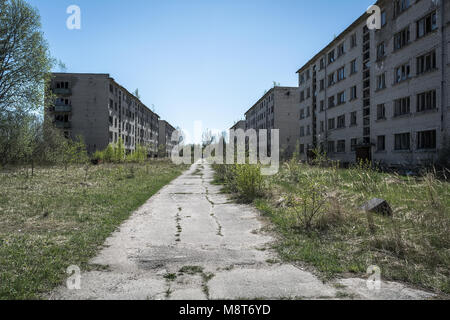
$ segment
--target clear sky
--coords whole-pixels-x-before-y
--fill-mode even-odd
[[[148,107],[155,106],[155,110],[161,117],[174,125],[192,131],[194,121],[202,121],[204,128],[224,130],[229,128],[272,86],[274,81],[284,86],[296,86],[298,69],[364,12],[376,0],[156,0],[28,0],[41,14],[44,33],[49,43],[52,56],[66,63],[67,72],[108,73],[131,92],[138,88],[143,101]],[[66,29],[67,7],[74,4],[81,8],[81,30]]]

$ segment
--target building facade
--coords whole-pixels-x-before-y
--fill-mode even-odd
[[[241,129],[245,131],[246,127],[246,122],[245,120],[241,120],[237,122],[229,129],[232,130],[236,130]]]
[[[450,132],[449,116],[450,100],[448,92],[450,36],[450,1],[416,0],[386,0],[375,3],[381,8],[381,29],[371,30],[367,27],[368,14],[364,14],[307,63],[298,71],[300,94],[299,136],[301,157],[305,160],[313,155],[310,150],[320,148],[331,158],[348,164],[365,158],[392,166],[399,166],[428,163],[437,159],[440,150],[446,146],[445,141]]]
[[[245,114],[246,123],[245,130],[253,129],[259,132],[260,129],[268,130],[268,150],[270,150],[271,139],[270,138],[270,130],[275,129],[279,129],[280,145],[280,155],[285,156],[289,156],[295,151],[298,138],[299,100],[299,88],[295,87],[275,87],[271,89],[250,108]]]
[[[104,149],[111,143],[117,143],[121,137],[127,152],[133,152],[138,144],[147,147],[149,157],[157,154],[159,129],[159,116],[148,108],[137,98],[120,85],[108,74],[54,73],[51,84],[53,92],[57,96],[54,107],[47,110],[48,117],[56,126],[62,130],[67,138],[74,138],[79,136],[83,138],[89,153]]]
[[[176,143],[176,141],[172,141],[172,135],[173,133],[176,129],[170,124],[167,121],[163,120],[159,120],[159,156],[162,157],[170,157],[172,150]]]

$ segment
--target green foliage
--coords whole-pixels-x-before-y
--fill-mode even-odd
[[[0,39],[3,45],[0,51],[0,117],[4,117],[6,113],[26,112],[39,109],[42,105],[44,98],[44,85],[49,78],[52,62],[48,52],[48,46],[42,34],[39,12],[25,1],[21,0],[7,0],[0,2]]]
[[[239,199],[245,202],[251,202],[256,198],[264,195],[264,180],[261,174],[261,167],[258,165],[243,164],[227,165],[223,164],[219,165],[214,165],[215,171],[215,179],[217,183],[224,183],[226,187],[227,191],[234,193],[238,196]]]
[[[89,159],[85,145],[82,137],[78,136],[75,140],[65,140],[63,148],[62,158],[62,162],[67,170],[69,164],[86,164]]]
[[[0,300],[45,299],[54,288],[62,285],[67,277],[66,268],[71,265],[78,265],[84,272],[95,268],[89,262],[98,252],[105,240],[125,220],[154,194],[183,171],[186,166],[176,166],[168,161],[155,161],[149,166],[137,164],[117,164],[93,166],[86,179],[85,168],[70,165],[67,171],[60,167],[36,167],[34,179],[24,179],[19,170],[2,172],[0,183],[0,206],[8,210],[0,210],[1,219],[0,236]],[[118,168],[124,168],[125,175],[129,167],[134,167],[134,176],[117,183],[116,174]]]
[[[125,150],[124,143],[121,137],[118,141],[114,146],[114,161],[119,163],[125,161]]]
[[[115,154],[113,146],[110,144],[109,144],[106,149],[102,152],[103,159],[102,160],[106,162],[112,162],[114,158],[114,154]]]

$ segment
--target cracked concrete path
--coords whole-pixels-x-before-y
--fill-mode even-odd
[[[94,264],[107,266],[106,270],[81,273],[81,290],[71,290],[61,287],[52,293],[50,299],[185,299],[190,300],[213,299],[327,299],[342,298],[371,299],[421,299],[432,297],[428,293],[408,288],[400,284],[383,282],[381,291],[369,291],[363,279],[347,279],[325,284],[311,273],[289,264],[277,263],[277,255],[269,248],[274,238],[261,230],[264,225],[257,210],[250,206],[231,203],[224,194],[220,193],[220,186],[212,185],[213,171],[209,165],[200,162],[193,165],[188,171],[165,187],[138,210],[107,240],[99,255],[90,261]]]

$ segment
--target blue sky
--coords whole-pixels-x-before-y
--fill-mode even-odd
[[[50,45],[51,54],[65,63],[69,72],[109,73],[132,93],[138,87],[143,101],[150,108],[153,104],[157,113],[172,124],[191,131],[195,120],[202,121],[205,128],[222,130],[230,128],[272,85],[273,80],[285,86],[297,86],[296,72],[299,68],[365,11],[374,0],[217,0],[70,0],[28,0],[41,14],[44,33]],[[81,8],[82,30],[70,30],[66,29],[67,7],[75,3]]]

